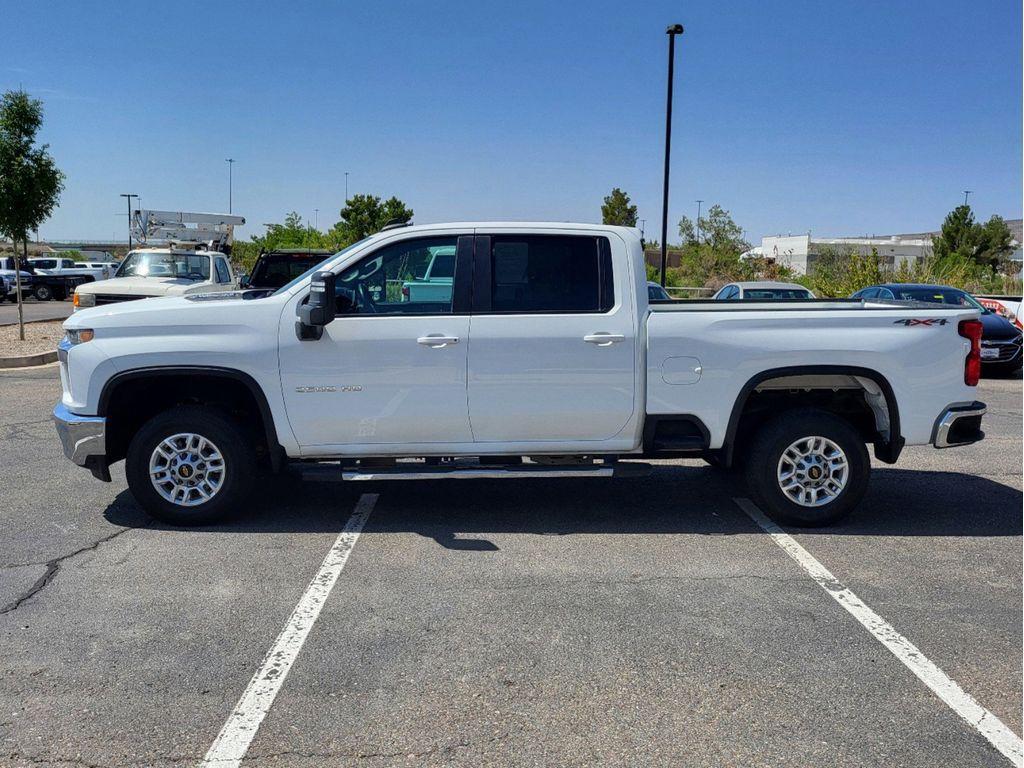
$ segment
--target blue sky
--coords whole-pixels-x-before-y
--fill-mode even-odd
[[[823,236],[935,229],[968,188],[978,215],[1021,216],[1021,2],[896,2],[532,3],[175,3],[157,6],[55,1],[5,4],[5,41],[0,48],[0,89],[23,87],[46,103],[44,139],[68,177],[60,207],[40,231],[44,237],[124,238],[123,192],[140,193],[145,207],[217,211],[227,210],[227,157],[235,158],[234,210],[247,217],[246,235],[294,210],[329,227],[344,201],[344,171],[350,171],[350,191],[399,196],[414,208],[418,222],[488,218],[597,221],[602,196],[621,185],[639,206],[650,238],[660,227],[667,23],[687,26],[678,46],[670,227],[700,199],[724,205],[753,241],[765,234],[812,231]]]

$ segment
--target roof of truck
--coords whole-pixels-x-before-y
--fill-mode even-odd
[[[404,232],[427,231],[443,229],[556,229],[583,230],[604,230],[622,233],[628,233],[639,238],[640,234],[639,228],[589,223],[553,221],[464,221],[462,222],[444,222],[425,224],[412,224],[387,230],[387,232]]]

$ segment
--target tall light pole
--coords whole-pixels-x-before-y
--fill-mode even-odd
[[[664,288],[666,280],[667,238],[669,191],[670,155],[671,135],[672,105],[674,70],[674,58],[675,36],[683,33],[685,28],[680,24],[674,24],[665,29],[669,37],[667,91],[664,171],[663,192],[663,211],[661,235],[661,259],[660,282]]]
[[[344,172],[345,180],[345,202],[347,206],[348,199],[348,182],[349,172]]]
[[[132,198],[137,198],[140,196],[134,194],[121,193],[121,197],[127,198],[128,213],[128,251],[132,251],[132,222],[131,218],[132,212],[132,206],[131,202]]]
[[[644,239],[644,235],[646,219],[641,219],[640,222],[641,233],[641,237],[642,241]]]
[[[314,212],[314,229],[318,229],[318,213],[319,209],[315,207]]]
[[[233,197],[233,165],[235,161],[232,157],[225,160],[229,166],[229,214],[232,213]]]
[[[964,206],[968,205],[968,196],[973,192],[970,190],[964,190]]]
[[[702,200],[695,200],[698,206],[697,211],[696,228],[696,232],[697,242],[700,243],[701,227],[700,223],[701,211],[701,206],[704,201]]]

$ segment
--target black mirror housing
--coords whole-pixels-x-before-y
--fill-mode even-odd
[[[310,286],[310,293],[307,302],[299,308],[299,324],[302,329],[317,329],[314,333],[300,333],[300,338],[319,338],[322,332],[322,328],[331,322],[335,317],[335,274],[329,271],[321,271],[314,274]]]

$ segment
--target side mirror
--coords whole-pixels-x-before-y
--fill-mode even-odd
[[[239,286],[241,289],[245,289],[249,287],[249,274],[242,274],[239,279]]]
[[[335,282],[336,276],[331,271],[321,271],[314,274],[310,287],[310,293],[307,302],[299,308],[297,328],[298,337],[303,340],[317,340],[322,336],[323,328],[335,318]]]

